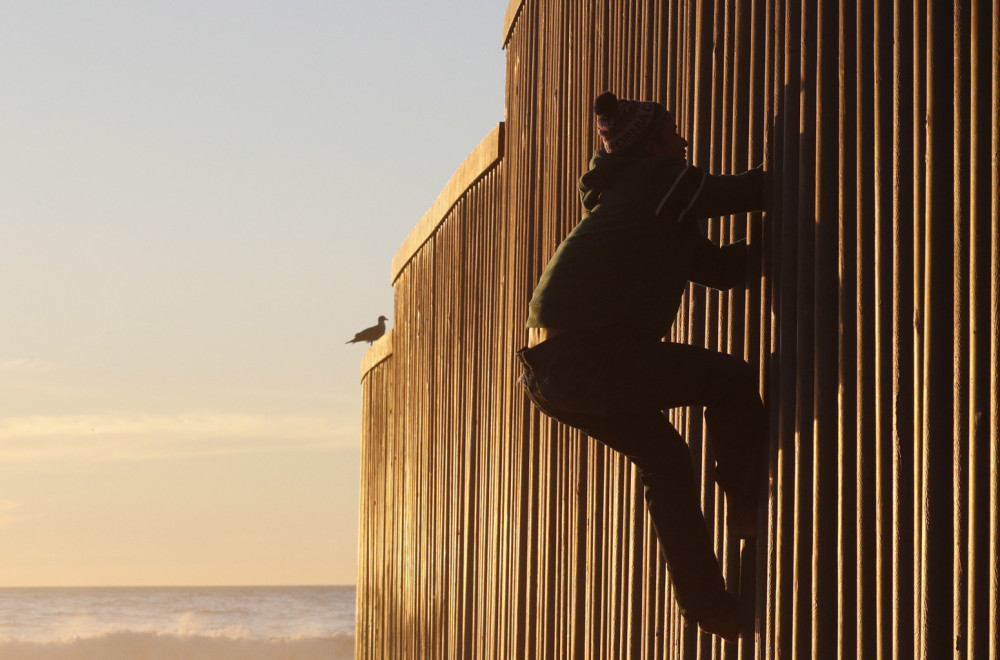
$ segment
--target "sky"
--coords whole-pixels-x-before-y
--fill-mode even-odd
[[[0,27],[0,396],[0,586],[352,584],[356,581],[361,409],[360,364],[367,345],[344,343],[383,314],[392,319],[391,261],[402,243],[469,152],[503,119],[504,63],[501,35],[506,0],[283,0],[3,0]]]

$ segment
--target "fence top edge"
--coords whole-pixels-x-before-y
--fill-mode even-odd
[[[513,30],[525,2],[525,0],[510,0],[505,13],[502,35],[502,48],[506,48],[512,36]]]
[[[393,351],[393,344],[392,340],[393,330],[390,329],[379,339],[375,341],[365,353],[362,359],[361,372],[361,378],[362,382],[373,369],[392,355]]]
[[[463,195],[484,175],[490,171],[502,158],[504,137],[503,132],[504,125],[501,121],[478,145],[458,168],[430,208],[406,238],[393,259],[391,270],[391,282],[395,283],[402,271],[423,245],[427,242]]]

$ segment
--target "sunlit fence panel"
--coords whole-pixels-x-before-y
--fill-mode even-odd
[[[506,119],[467,160],[397,255],[392,270],[396,299],[393,338],[366,355],[358,639],[358,657],[597,658],[999,657],[1000,511],[1000,4],[995,0],[587,0],[512,0],[501,34],[507,52]],[[771,212],[708,220],[703,229],[719,244],[745,238],[761,247],[760,277],[744,290],[722,293],[691,286],[670,338],[740,355],[757,368],[770,417],[770,469],[761,534],[750,546],[725,537],[724,499],[713,483],[713,462],[700,410],[670,412],[703,476],[702,501],[730,589],[743,594],[751,636],[732,646],[703,635],[680,619],[650,530],[636,473],[619,455],[532,410],[517,386],[515,352],[526,340],[527,301],[544,264],[581,215],[575,186],[596,143],[590,104],[606,88],[622,97],[660,100],[673,110],[693,163],[715,173],[738,173],[763,162],[770,175]]]

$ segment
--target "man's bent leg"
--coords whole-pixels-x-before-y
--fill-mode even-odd
[[[749,385],[736,380],[726,397],[707,406],[704,413],[709,440],[712,444],[717,464],[717,481],[725,492],[728,508],[728,526],[731,532],[742,538],[756,537],[758,504],[762,482],[766,469],[766,414],[756,389],[756,381]]]
[[[733,606],[734,597],[726,592],[725,585],[701,508],[690,452],[680,435],[661,412],[645,412],[624,416],[617,416],[589,424],[583,430],[609,447],[626,455],[639,469],[651,518],[678,602],[687,617],[699,622],[727,611]]]
[[[623,390],[633,390],[629,395],[651,407],[704,406],[707,431],[717,466],[717,481],[725,492],[731,511],[742,508],[742,522],[737,525],[741,536],[752,535],[754,526],[752,519],[764,466],[764,450],[766,446],[766,414],[758,392],[756,374],[746,362],[737,357],[683,344],[656,343],[633,346],[626,352],[617,380]]]

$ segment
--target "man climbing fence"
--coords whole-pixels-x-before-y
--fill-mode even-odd
[[[558,247],[538,282],[528,308],[529,346],[518,352],[524,371],[522,381],[532,401],[545,413],[582,431],[629,458],[638,467],[653,524],[682,613],[706,631],[734,641],[740,633],[738,601],[726,588],[702,512],[689,448],[662,411],[681,406],[703,406],[710,445],[716,461],[716,479],[726,495],[728,531],[741,538],[754,537],[766,439],[766,418],[753,369],[739,357],[662,340],[669,332],[689,281],[723,290],[744,284],[748,270],[748,247],[744,242],[718,247],[700,232],[697,220],[765,209],[765,174],[760,168],[737,176],[712,175],[686,164],[687,142],[679,135],[672,114],[660,103],[619,99],[607,91],[595,101],[596,122],[603,148],[596,151],[578,186],[585,211],[580,222]]]

